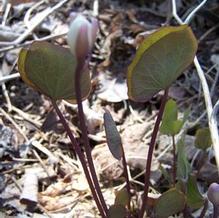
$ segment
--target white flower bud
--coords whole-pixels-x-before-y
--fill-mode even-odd
[[[69,31],[67,37],[67,41],[71,51],[73,55],[75,55],[78,60],[85,59],[88,54],[90,53],[95,41],[98,28],[97,21],[95,18],[91,18],[91,22],[83,16],[81,15],[77,15],[70,25]]]

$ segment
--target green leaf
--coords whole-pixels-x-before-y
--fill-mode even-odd
[[[200,193],[197,186],[196,177],[192,175],[190,175],[188,179],[187,186],[187,194],[186,192],[187,199],[187,203],[189,207],[193,209],[197,209],[203,206],[204,203],[204,199]]]
[[[184,139],[182,139],[178,142],[177,147],[177,175],[178,179],[180,179],[186,181],[187,181],[189,175],[191,171],[191,167],[186,155],[184,141]]]
[[[104,118],[104,124],[106,136],[107,142],[109,149],[114,157],[119,160],[120,160],[123,154],[122,147],[122,141],[120,135],[118,131],[115,123],[110,113],[110,112],[105,109]]]
[[[26,83],[49,97],[55,100],[62,99],[73,101],[76,99],[75,94],[75,76],[76,60],[69,50],[69,49],[56,45],[46,42],[33,42],[28,49],[22,49],[19,54],[18,63],[18,68],[22,78]],[[91,86],[90,77],[88,71],[88,69],[84,69],[82,73],[81,80],[81,87],[82,99],[86,98],[89,94]]]
[[[182,128],[184,124],[184,121],[182,120],[177,120],[173,122],[173,128],[172,135],[175,135],[179,133]]]
[[[174,135],[174,122],[177,121],[178,112],[177,109],[177,105],[175,101],[171,99],[169,100],[168,100],[165,106],[164,112],[162,120],[162,123],[160,129],[161,133],[166,134]]]
[[[212,143],[211,136],[209,128],[201,128],[203,129],[198,129],[195,136],[196,137],[195,140],[195,145],[197,148],[205,150],[210,147]]]
[[[127,191],[127,189],[123,188],[125,189],[120,190],[116,195],[115,202],[114,204],[116,205],[120,205],[127,206],[129,203],[129,195]]]
[[[185,205],[185,195],[181,192],[175,188],[171,188],[173,189],[170,189],[166,192],[162,194],[159,198],[155,207],[155,213],[157,218],[165,218],[182,211],[184,209]]]
[[[128,94],[131,100],[140,102],[144,102],[148,100],[162,89],[166,89],[168,87],[176,80],[178,76],[182,74],[185,69],[191,64],[194,58],[197,48],[197,41],[190,27],[186,25],[175,27],[163,27],[145,39],[139,47],[135,56],[133,60],[128,69],[127,79],[128,87]]]
[[[184,115],[183,120],[179,120],[177,119],[178,115],[178,111],[176,102],[174,100],[170,99],[171,100],[168,100],[165,106],[162,122],[160,129],[161,133],[170,135],[174,135],[178,134],[181,129],[183,126],[186,120],[187,116],[187,111]]]
[[[108,216],[106,217],[113,218],[125,218],[126,216],[126,208],[122,205],[114,205],[110,206],[108,213]]]

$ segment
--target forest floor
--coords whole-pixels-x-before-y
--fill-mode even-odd
[[[21,48],[27,46],[34,40],[42,39],[67,47],[66,38],[71,12],[80,12],[88,15],[93,13],[94,1],[84,0],[65,0],[19,1],[2,1],[1,5],[0,30],[0,83],[1,87],[0,94],[0,217],[100,217],[78,159],[74,157],[71,143],[58,119],[49,99],[26,85],[18,76],[17,61],[18,54]],[[92,77],[92,91],[88,99],[83,103],[89,134],[90,143],[92,147],[92,154],[104,197],[108,205],[113,205],[115,198],[115,194],[125,186],[122,163],[112,156],[107,146],[103,124],[104,107],[110,111],[115,121],[122,138],[129,169],[132,186],[134,190],[133,203],[135,210],[140,202],[144,181],[144,172],[150,138],[160,104],[160,100],[163,93],[159,93],[146,103],[138,103],[128,100],[126,80],[127,68],[135,54],[136,48],[145,37],[162,26],[177,24],[172,17],[171,10],[171,1],[167,0],[157,1],[100,0],[98,4],[98,19],[100,28],[90,64],[90,70]],[[191,65],[181,77],[170,87],[169,96],[177,102],[181,118],[185,111],[189,109],[188,120],[184,129],[186,155],[196,176],[200,192],[205,196],[208,186],[213,182],[219,181],[218,173],[212,149],[207,150],[207,155],[194,146],[195,134],[200,127],[207,127],[208,123],[202,89],[195,67]],[[213,104],[219,99],[218,81],[219,71],[219,6],[216,0],[211,0],[196,14],[190,25],[196,36],[199,43],[197,56],[204,71],[210,90]],[[171,173],[172,157],[171,137],[159,133],[153,158],[150,182],[154,189],[161,193],[167,190],[167,182],[162,170]],[[77,107],[64,102],[59,102],[59,106],[67,120],[73,133],[83,148],[77,115]],[[191,0],[177,0],[177,9],[182,19],[199,1]],[[25,191],[30,193],[30,201],[22,202],[21,197]],[[190,217],[198,217],[202,208],[191,212]],[[206,216],[207,218],[213,209],[209,206]],[[49,7],[59,6],[47,14]],[[35,203],[32,199],[37,191],[37,198]],[[38,21],[43,17],[42,23]],[[177,141],[181,137],[179,133]]]

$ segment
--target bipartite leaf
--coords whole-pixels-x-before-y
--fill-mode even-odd
[[[187,200],[186,199],[188,206],[192,208],[193,209],[197,209],[203,206],[204,202],[204,198],[203,197],[200,193],[197,185],[196,179],[194,175],[190,175],[188,179],[187,186],[187,194],[186,192]]]
[[[135,101],[142,102],[149,100],[152,96],[159,92],[160,90],[165,89],[170,86],[172,82],[176,80],[179,75],[191,64],[194,58],[197,48],[197,41],[190,27],[186,25],[175,27],[162,27],[157,31],[146,38],[139,47],[134,58],[132,62],[128,68],[127,80],[128,86],[128,94],[130,98]]]
[[[161,195],[157,202],[156,206],[155,207],[155,213],[157,218],[165,218],[182,211],[184,208],[186,199],[184,194],[180,191],[175,188],[171,188],[173,189],[170,189]]]
[[[160,129],[161,133],[165,134],[169,134],[173,135],[174,129],[174,123],[177,119],[178,114],[177,105],[175,101],[171,99],[169,100],[168,100],[165,106],[164,112],[162,120],[162,123]]]
[[[209,128],[201,128],[203,129],[198,129],[195,136],[195,145],[197,148],[205,150],[210,147],[212,143],[211,136]]]
[[[190,173],[191,171],[191,166],[186,155],[184,140],[184,138],[182,138],[177,144],[177,178],[182,180],[183,181],[187,181]]]
[[[75,94],[75,76],[76,60],[69,50],[69,49],[56,45],[46,42],[33,42],[28,49],[22,49],[19,55],[18,64],[18,68],[22,78],[26,83],[46,95],[55,100],[62,99],[74,101],[76,99]],[[87,97],[89,93],[91,85],[88,69],[83,69],[81,77],[81,91],[83,99]]]
[[[109,111],[105,109],[104,118],[104,124],[106,136],[107,142],[109,149],[114,157],[119,160],[121,159],[122,155],[122,141],[120,135],[118,131],[115,123]]]
[[[115,203],[113,204],[117,205],[120,205],[127,206],[129,202],[129,195],[126,188],[125,188],[121,190],[116,194]]]
[[[110,207],[108,211],[108,216],[106,217],[113,218],[125,218],[126,216],[126,208],[122,205],[114,205],[110,206]]]

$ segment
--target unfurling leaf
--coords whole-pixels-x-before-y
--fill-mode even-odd
[[[162,194],[159,198],[155,207],[155,211],[156,215],[157,218],[165,218],[182,211],[184,209],[185,205],[185,201],[186,199],[184,194],[175,188],[171,188],[173,189],[170,189],[166,192]]]
[[[195,145],[197,148],[205,150],[211,146],[212,142],[209,128],[201,128],[203,129],[198,129],[195,136]]]
[[[203,206],[204,203],[204,199],[200,193],[198,189],[196,180],[195,176],[191,175],[190,175],[188,179],[187,186],[187,192],[186,194],[187,198],[186,200],[189,207],[193,209],[197,209]]]
[[[107,142],[109,149],[114,157],[119,160],[121,159],[122,155],[122,143],[120,135],[118,131],[115,123],[110,113],[110,112],[105,109],[106,112],[104,114],[104,124],[106,135]]]
[[[150,99],[154,95],[160,91],[160,90],[165,89],[171,85],[177,78],[192,62],[194,58],[197,48],[197,42],[195,37],[190,27],[186,25],[175,27],[163,27],[145,39],[139,47],[135,56],[133,60],[128,69],[127,81],[128,83],[128,94],[131,100],[140,102],[144,102]]]
[[[18,62],[18,68],[22,78],[27,84],[46,95],[54,100],[62,99],[69,100],[72,102],[74,102],[76,98],[75,89],[75,77],[76,59],[71,53],[69,49],[56,45],[46,42],[33,42],[28,49],[22,49],[19,55]],[[83,99],[87,97],[90,91],[91,85],[89,73],[86,66],[82,73],[81,80],[81,90]]]
[[[110,207],[108,213],[108,217],[111,218],[125,218],[126,216],[126,208],[122,205],[113,205],[111,206]]]
[[[115,205],[120,205],[127,206],[129,203],[129,195],[127,191],[127,189],[123,189],[119,191],[116,195],[115,201]]]
[[[162,122],[160,129],[161,133],[166,134],[172,135],[176,135],[181,129],[184,123],[184,120],[179,120],[177,119],[178,113],[177,105],[175,101],[171,99],[166,103],[164,112]]]
[[[185,149],[184,140],[185,139],[182,139],[178,142],[177,147],[177,175],[178,179],[180,179],[184,181],[187,181],[190,173],[191,171],[191,166],[187,158]]]

